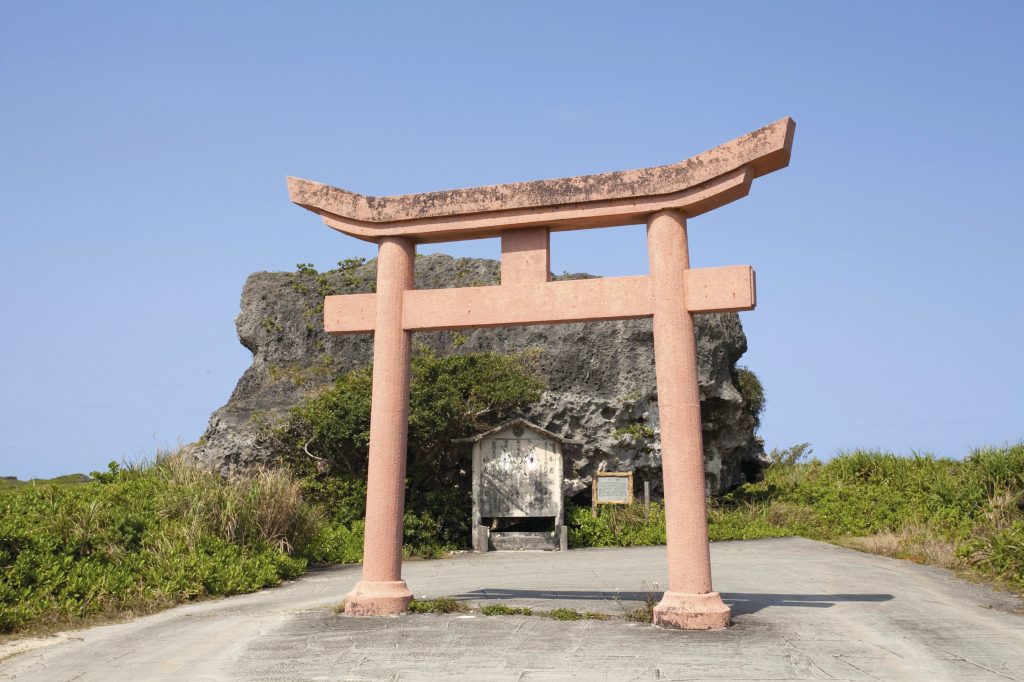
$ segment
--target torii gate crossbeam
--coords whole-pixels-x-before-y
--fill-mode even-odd
[[[657,624],[688,629],[716,629],[728,625],[731,611],[712,588],[704,486],[704,469],[693,313],[752,310],[756,304],[754,272],[748,265],[690,270],[686,219],[746,196],[754,178],[788,165],[796,123],[788,117],[685,161],[668,166],[579,177],[391,197],[372,197],[301,179],[288,178],[291,201],[321,215],[327,226],[379,245],[376,293],[325,297],[324,326],[328,333],[375,333],[363,578],[344,599],[347,614],[380,615],[404,612],[412,595],[401,577],[411,333],[415,331],[555,323],[652,317],[665,496],[669,587],[653,614]],[[650,276],[550,282],[550,232],[640,223],[647,223]],[[413,289],[415,244],[493,237],[502,238],[501,284],[497,286],[432,290]]]

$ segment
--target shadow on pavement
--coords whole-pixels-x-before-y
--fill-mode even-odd
[[[466,601],[528,599],[533,600],[552,600],[583,601],[588,600],[613,602],[618,601],[632,601],[645,602],[649,596],[660,600],[661,592],[586,591],[558,590],[529,590],[515,589],[485,588],[460,594],[456,598]]]
[[[783,594],[761,593],[721,593],[723,601],[732,608],[733,616],[754,613],[768,607],[799,607],[828,608],[839,602],[885,602],[894,599],[893,595],[884,593],[870,594]]]
[[[721,593],[722,599],[732,608],[733,616],[754,613],[768,607],[797,607],[828,608],[840,602],[885,602],[893,599],[893,595],[884,593],[820,594],[727,593]],[[465,601],[544,600],[630,602],[644,603],[649,600],[660,601],[663,591],[637,592],[609,591],[534,590],[486,588],[458,594],[457,599]]]

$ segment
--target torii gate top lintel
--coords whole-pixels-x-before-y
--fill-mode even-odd
[[[300,178],[287,178],[291,201],[322,216],[327,225],[353,237],[377,243],[382,237],[407,237],[418,243],[454,241],[498,236],[504,230],[542,226],[557,231],[642,223],[645,217],[660,210],[675,209],[690,218],[747,195],[752,179],[788,166],[795,127],[794,120],[788,117],[683,161],[663,166],[591,175],[396,196],[368,196]]]

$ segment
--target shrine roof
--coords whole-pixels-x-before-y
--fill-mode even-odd
[[[455,439],[454,442],[459,443],[475,443],[486,438],[516,425],[521,425],[539,434],[565,444],[580,444],[585,441],[564,438],[544,429],[537,425],[522,418],[516,418],[500,425],[485,432],[470,437]]]
[[[725,202],[710,205],[708,196],[729,193],[728,202],[737,197],[733,187],[739,183],[747,187],[752,179],[788,166],[795,127],[793,119],[787,117],[724,144],[677,163],[655,167],[564,178],[394,196],[369,196],[308,180],[291,177],[287,178],[291,201],[323,216],[328,225],[354,236],[372,240],[399,234],[430,241],[490,236],[499,224],[514,228],[525,226],[531,213],[544,214],[546,222],[558,228],[557,222],[566,220],[567,229],[628,223],[581,224],[577,214],[567,217],[564,210],[574,208],[606,209],[610,205],[658,197],[685,195],[698,213]],[[440,222],[450,225],[455,218],[464,220],[457,237]],[[493,220],[465,222],[466,217],[487,215]],[[564,212],[552,219],[553,211]],[[517,219],[508,223],[510,214]]]

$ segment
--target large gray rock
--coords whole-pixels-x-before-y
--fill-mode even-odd
[[[643,490],[639,481],[650,480],[655,494],[660,494],[660,448],[651,320],[619,321],[414,334],[414,343],[424,343],[441,354],[540,349],[539,368],[550,388],[523,416],[546,429],[567,438],[584,439],[586,444],[567,451],[566,492],[570,495],[587,489],[596,470],[635,471],[638,491]],[[245,284],[236,324],[241,343],[253,353],[253,363],[240,379],[227,404],[213,413],[204,437],[187,449],[196,457],[226,470],[262,462],[270,455],[260,441],[254,414],[273,419],[310,392],[330,383],[337,374],[368,364],[372,357],[372,335],[329,336],[322,331],[322,295],[373,291],[377,263],[371,261],[324,273],[254,273]],[[756,420],[745,408],[732,371],[746,348],[746,339],[736,314],[697,315],[698,364],[703,416],[707,492],[715,495],[761,477],[764,451],[755,434]],[[416,257],[416,287],[435,288],[497,284],[501,267],[497,261],[433,255]]]

